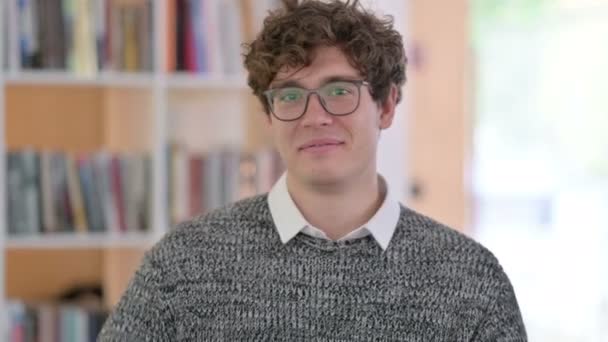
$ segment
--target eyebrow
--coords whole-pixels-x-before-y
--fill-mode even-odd
[[[321,86],[322,86],[328,83],[339,81],[356,81],[362,79],[354,76],[339,76],[333,75],[335,76],[330,76],[323,78],[321,82]],[[288,87],[295,87],[307,89],[303,84],[297,81],[293,80],[282,81],[284,82],[279,81],[271,85],[269,89],[274,89]]]

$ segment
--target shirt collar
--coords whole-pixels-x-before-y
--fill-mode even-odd
[[[284,173],[270,191],[268,197],[268,203],[272,217],[282,242],[286,243],[298,234],[301,230],[310,225],[303,216],[295,204],[288,191],[286,178],[288,174]],[[383,202],[381,206],[371,219],[363,226],[368,230],[384,251],[388,246],[396,228],[399,219],[400,211],[400,204],[394,197],[384,178],[380,174],[379,178],[382,184],[386,189],[386,194]]]

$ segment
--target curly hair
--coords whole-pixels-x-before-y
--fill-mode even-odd
[[[312,50],[319,46],[338,46],[350,62],[370,84],[372,97],[378,104],[386,101],[392,84],[396,85],[398,90],[397,102],[401,101],[401,87],[406,81],[405,73],[407,62],[401,35],[394,29],[392,16],[378,17],[362,8],[357,0],[344,2],[336,0],[322,2],[318,0],[283,0],[284,8],[271,11],[264,21],[263,29],[251,43],[245,45],[248,51],[244,53],[244,64],[248,74],[248,85],[261,102],[267,115],[270,111],[263,94],[280,70],[284,68],[296,68],[311,65],[313,57]]]

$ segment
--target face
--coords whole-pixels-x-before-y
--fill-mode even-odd
[[[317,94],[310,95],[308,105],[303,115],[298,120],[286,122],[269,115],[268,120],[275,144],[286,166],[291,180],[307,185],[326,185],[360,180],[363,175],[376,176],[376,152],[380,131],[389,127],[392,123],[396,99],[396,88],[391,90],[389,97],[383,104],[379,104],[372,99],[369,86],[361,85],[359,105],[355,111],[346,116],[333,116],[324,109]],[[312,64],[307,67],[281,70],[270,85],[271,89],[287,85],[291,86],[295,85],[308,89],[317,89],[327,84],[330,79],[359,80],[363,78],[356,69],[350,65],[346,57],[338,47],[319,47],[313,51],[314,57]]]

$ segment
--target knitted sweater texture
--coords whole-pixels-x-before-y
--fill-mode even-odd
[[[345,241],[333,241],[312,237],[301,233],[285,244],[280,241],[269,210],[265,194],[230,205],[182,224],[168,234],[148,252],[122,298],[104,325],[98,341],[526,341],[526,334],[512,286],[495,257],[481,245],[457,232],[402,206],[399,223],[387,250],[383,251],[371,236]]]

